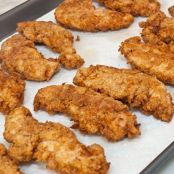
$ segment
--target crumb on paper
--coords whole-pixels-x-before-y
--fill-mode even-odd
[[[78,35],[77,34],[76,41],[80,41],[80,36]]]
[[[170,7],[169,6],[168,12],[169,10],[170,15],[174,17],[174,5]]]

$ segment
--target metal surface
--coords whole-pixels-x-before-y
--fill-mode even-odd
[[[152,161],[153,162],[149,164],[140,174],[157,174],[162,166],[170,160],[174,155],[174,142],[170,144],[159,156]]]
[[[61,1],[62,0],[30,0],[26,2],[25,2],[22,4],[5,13],[1,15],[0,16],[0,40],[4,39],[6,37],[15,32],[16,28],[16,23],[22,21],[29,20],[33,20],[41,16],[55,8]]]
[[[0,40],[1,40],[15,32],[16,28],[16,23],[20,21],[31,20],[33,20],[41,16],[55,8],[61,1],[61,0],[30,0],[26,2],[7,12],[1,15],[0,16]],[[140,174],[155,174],[159,168],[173,156],[174,156],[174,142],[163,151],[157,158],[143,170]]]

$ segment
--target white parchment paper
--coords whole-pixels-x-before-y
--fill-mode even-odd
[[[126,139],[122,141],[114,143],[109,143],[106,139],[99,136],[90,136],[81,134],[77,129],[77,131],[73,130],[81,142],[87,145],[97,143],[104,147],[107,159],[111,164],[108,174],[137,174],[143,170],[146,166],[170,144],[174,139],[174,120],[169,124],[157,120],[152,117],[148,117],[137,111],[132,111],[137,115],[139,124],[140,122],[142,135],[138,138],[131,140]],[[138,26],[138,22],[147,19],[145,18],[135,18],[135,21],[130,28],[121,30],[120,31],[92,33],[72,31],[75,38],[78,34],[80,37],[80,41],[75,41],[74,45],[78,52],[85,60],[85,66],[100,64],[123,68],[129,67],[126,62],[123,56],[122,57],[118,51],[120,43],[126,39],[132,36],[140,35],[141,30]],[[40,111],[36,113],[33,110],[33,100],[36,93],[40,88],[55,84],[72,83],[72,80],[77,70],[68,71],[63,69],[58,73],[48,82],[44,82],[40,83],[27,81],[25,93],[24,105],[29,108],[35,118],[42,122],[48,121],[59,122],[66,126],[70,126],[73,123],[65,116],[58,114],[54,116],[49,116],[46,112]],[[27,174],[54,174],[55,172],[46,169],[44,164],[34,163],[29,163],[29,164],[21,166],[23,172]],[[3,143],[8,146],[8,143],[3,139],[4,123],[4,116],[0,114],[0,143]],[[59,55],[52,52],[44,46],[39,46],[38,50],[42,52],[47,57],[56,57]],[[50,21],[55,21],[54,16],[54,10],[39,19],[39,20]],[[172,0],[161,1],[162,6],[162,10],[166,11],[169,6],[173,5]],[[174,87],[167,87],[173,96],[174,98]]]

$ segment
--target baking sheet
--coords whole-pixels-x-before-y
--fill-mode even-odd
[[[111,164],[108,174],[138,174],[171,143],[174,139],[174,119],[170,124],[161,122],[157,120],[152,117],[148,117],[137,111],[132,111],[137,115],[139,123],[141,123],[141,129],[142,135],[138,138],[131,140],[126,139],[122,141],[115,143],[110,143],[105,139],[99,136],[94,136],[82,135],[78,130],[74,131],[81,142],[87,145],[97,143],[103,146],[108,160]],[[103,33],[104,32],[97,33],[73,32],[75,39],[78,34],[80,37],[80,42],[75,41],[74,45],[78,52],[85,60],[85,66],[100,64],[123,68],[124,67],[129,67],[124,59],[117,50],[118,50],[120,43],[129,37],[137,35],[142,31],[138,26],[138,22],[146,19],[144,18],[136,18],[135,21],[130,28],[118,31],[109,32]],[[53,116],[49,116],[46,112],[40,111],[36,113],[33,110],[33,100],[36,93],[40,88],[45,87],[49,85],[67,83],[72,83],[72,80],[77,70],[68,71],[63,69],[58,73],[48,82],[44,82],[40,83],[36,82],[26,82],[26,87],[24,105],[30,109],[33,114],[35,118],[42,122],[49,121],[59,122],[69,127],[72,123],[68,118],[59,114]],[[55,172],[45,169],[45,165],[36,163],[31,163],[27,165],[22,165],[22,169],[26,174],[33,173],[52,174]],[[55,54],[43,46],[39,46],[38,49],[40,51],[47,57],[57,57],[59,54]],[[2,135],[4,128],[4,117],[0,115],[0,142],[8,145],[3,138]],[[54,15],[54,10],[40,18],[39,20],[43,20],[48,21],[50,20],[55,22]],[[164,1],[165,0],[161,1],[162,9],[167,12],[167,8],[172,5],[172,1],[168,0]],[[174,98],[174,91],[173,87],[167,87]]]

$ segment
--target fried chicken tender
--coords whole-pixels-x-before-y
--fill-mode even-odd
[[[58,25],[53,23],[54,22],[34,21],[31,21],[27,22],[21,22],[17,24],[17,31],[19,32],[28,39],[36,43],[43,44],[44,44],[50,48],[54,51],[60,53],[60,57],[59,60],[61,64],[65,66],[66,69],[79,68],[84,62],[84,61],[77,53],[76,55],[76,51],[73,47],[73,35],[67,30]]]
[[[161,81],[169,84],[174,85],[174,53],[169,50],[171,49],[164,49],[163,46],[155,45],[141,42],[141,38],[139,37],[133,37],[123,42],[120,48],[121,53],[125,56],[128,61],[132,66],[141,71],[154,76],[158,78]]]
[[[174,18],[172,17],[170,18],[166,16],[163,12],[159,12],[152,15],[148,18],[146,22],[142,22],[139,24],[142,29],[143,27],[142,36],[143,40],[147,43],[150,43],[156,45],[161,45],[170,48],[173,53],[174,51]]]
[[[7,155],[7,152],[5,148],[1,143],[0,146],[0,174],[22,174],[24,173],[20,172],[20,170],[16,163]]]
[[[105,5],[106,7],[111,9],[112,10],[120,11],[121,12],[130,13],[134,16],[149,16],[160,10],[160,3],[156,0],[96,0],[99,2]]]
[[[12,110],[17,107],[18,107],[22,104],[24,95],[25,86],[25,82],[18,77],[13,75],[9,75],[5,73],[1,68],[0,71],[0,112],[7,114]]]
[[[6,118],[4,135],[6,140],[10,143],[9,151],[8,152],[10,156],[19,161],[29,161],[33,159],[39,162],[45,162],[48,168],[52,169],[62,174],[106,174],[110,164],[106,161],[103,148],[100,145],[94,144],[90,146],[86,146],[80,143],[75,136],[75,134],[69,129],[60,124],[56,123],[48,122],[44,123],[40,123],[32,117],[31,112],[26,108],[22,107],[16,109],[9,114]]]
[[[75,123],[73,127],[78,128],[83,132],[89,134],[97,134],[102,135],[111,141],[117,141],[124,138],[126,135],[130,138],[136,137],[140,134],[139,127],[136,120],[136,117],[131,114],[128,110],[128,107],[120,102],[108,97],[83,87],[76,87],[72,85],[62,85],[58,86],[50,86],[39,90],[35,97],[34,103],[34,107],[35,111],[42,109],[48,111],[49,113],[53,113],[60,112],[68,115]]]
[[[41,81],[50,80],[51,77],[60,69],[60,65],[58,61],[51,58],[49,59],[48,60],[44,58],[42,54],[37,51],[32,41],[28,40],[24,37],[21,35],[17,34],[8,39],[2,44],[1,49],[0,59],[2,60],[2,65],[3,69],[4,69],[10,73],[15,73],[21,76],[21,78],[28,79],[26,80]]]
[[[121,100],[127,103],[132,107],[139,108],[146,113],[154,115],[157,119],[168,122],[172,119],[174,111],[174,107],[173,107],[171,95],[167,91],[164,84],[159,81],[155,78],[140,72],[136,70],[124,69],[120,69],[99,65],[95,66],[91,66],[88,68],[83,68],[79,69],[74,79],[74,84],[81,86],[85,86],[101,93],[103,93],[116,99]]]
[[[89,31],[94,32],[99,31],[116,30],[129,27],[130,25],[133,21],[133,17],[131,14],[127,14],[115,11],[99,8],[95,9],[95,8],[92,3],[92,0],[64,0],[57,8],[55,12],[55,16],[57,21],[65,26],[65,27],[84,31]]]

